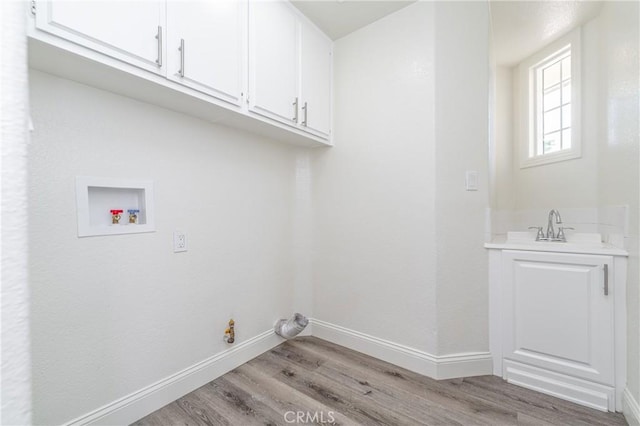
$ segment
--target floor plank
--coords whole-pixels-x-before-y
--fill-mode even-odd
[[[411,418],[395,410],[389,410],[362,393],[357,393],[340,383],[330,380],[315,372],[307,370],[278,356],[271,352],[262,355],[248,363],[264,369],[275,369],[281,371],[275,377],[295,390],[317,400],[348,417],[359,424],[412,424]]]
[[[451,389],[441,381],[437,381],[348,349],[319,340],[315,340],[304,344],[290,343],[297,346],[299,350],[310,350],[323,353],[333,362],[339,364],[343,370],[353,375],[362,374],[365,380],[376,383],[381,387],[397,393],[403,391],[402,398],[406,398],[406,394],[416,395],[420,403],[431,406],[435,405],[448,412],[461,424],[493,425],[497,422],[502,425],[517,424],[517,417],[515,412],[503,409],[499,404],[484,401],[476,396],[461,393]]]
[[[326,424],[347,425],[540,425],[576,426],[581,425],[627,425],[620,413],[604,413],[510,384],[495,376],[486,376],[437,381],[343,347],[312,337],[302,337],[288,341],[170,404],[134,423],[138,426],[157,425],[204,425],[248,425]]]

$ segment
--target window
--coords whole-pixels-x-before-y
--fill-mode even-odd
[[[579,106],[580,68],[580,34],[579,29],[548,46],[519,65],[520,72],[523,115],[521,119],[522,126],[521,139],[521,167],[528,167],[581,157],[580,140],[580,110]]]

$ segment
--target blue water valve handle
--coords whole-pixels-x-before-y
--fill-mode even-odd
[[[128,209],[129,217],[129,223],[132,224],[137,224],[138,218],[139,209]]]

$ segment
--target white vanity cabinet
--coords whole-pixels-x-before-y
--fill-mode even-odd
[[[255,113],[314,134],[329,140],[331,121],[332,65],[332,41],[320,31],[287,2],[250,1],[249,56],[249,110]]]
[[[39,1],[35,4],[37,29],[49,33],[90,49],[154,73],[163,74],[163,40],[164,36],[165,1],[77,1],[57,0],[55,1]]]
[[[167,78],[171,80],[238,106],[242,103],[242,86],[244,69],[245,34],[247,29],[246,14],[246,2],[233,0],[217,0],[215,1],[168,1],[166,34],[167,44]]]
[[[503,357],[512,360],[612,386],[614,382],[614,304],[615,292],[608,282],[612,274],[613,257],[605,256],[519,251],[504,251],[503,256],[503,279],[504,325]]]
[[[537,250],[534,242],[531,250],[515,249],[508,245],[490,250],[490,300],[491,348],[494,364],[494,374],[501,376],[509,382],[544,392],[587,406],[605,411],[620,411],[625,380],[625,304],[626,254],[621,250],[603,246],[592,250],[579,249],[574,252],[561,252],[570,246],[557,246],[554,252],[553,243],[540,246],[550,251]]]

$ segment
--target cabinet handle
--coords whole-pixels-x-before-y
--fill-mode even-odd
[[[185,52],[184,48],[185,42],[184,44],[184,39],[181,39],[179,48],[178,49],[180,52],[180,68],[178,72],[181,77],[184,77],[184,66]]]
[[[158,29],[157,34],[155,38],[158,40],[157,45],[158,50],[157,51],[157,58],[156,62],[159,67],[162,67],[162,49],[163,45],[162,36],[162,26],[158,26]]]
[[[604,270],[604,294],[606,297],[609,293],[609,277],[608,268],[609,270],[608,264],[605,264],[603,268]]]
[[[294,115],[293,120],[296,124],[298,121],[298,98],[296,97],[292,105],[294,106]]]
[[[301,124],[306,127],[307,125],[307,115],[308,111],[307,102],[304,102],[304,104],[302,108],[304,112],[303,119],[302,123]]]

